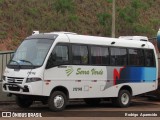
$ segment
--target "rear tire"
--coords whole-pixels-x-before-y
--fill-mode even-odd
[[[118,98],[112,98],[112,102],[114,106],[117,106],[122,108],[127,107],[130,105],[131,101],[131,95],[129,91],[127,90],[121,90],[119,93]]]
[[[60,91],[56,91],[52,93],[49,99],[48,104],[50,109],[55,112],[63,111],[65,109],[67,102],[67,98],[65,94],[62,92]]]
[[[91,105],[89,106],[94,106],[98,105],[101,101],[101,99],[99,98],[85,98],[84,100],[86,104]]]
[[[24,108],[28,108],[33,104],[33,100],[28,98],[29,97],[17,96],[16,97],[16,103],[19,107]]]

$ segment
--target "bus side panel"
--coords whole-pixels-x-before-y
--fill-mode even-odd
[[[66,65],[66,67],[55,67],[45,70],[44,77],[45,80],[51,80],[51,82],[47,85],[46,86],[44,81],[44,88],[43,90],[45,95],[49,96],[52,89],[58,86],[62,86],[68,89],[70,97],[71,98],[79,98],[92,97],[96,97],[96,96],[100,97],[102,96],[100,91],[103,90],[107,79],[107,71],[105,66],[88,66],[70,65]],[[111,87],[114,84],[110,84]],[[100,87],[101,85],[101,89]]]
[[[45,95],[49,96],[53,88],[57,87],[58,86],[62,86],[68,89],[70,99],[71,98],[82,98],[103,97],[117,97],[118,95],[119,90],[125,85],[130,86],[133,92],[133,95],[136,95],[155,90],[156,74],[156,68],[148,67],[116,67],[96,66],[83,66],[73,65],[69,65],[65,67],[56,67],[49,69],[45,71],[45,80],[51,80],[51,82],[47,84],[48,83],[44,82],[44,88],[43,90]]]
[[[134,96],[135,95],[136,95],[148,92],[156,89],[156,85],[155,83],[157,82],[157,78],[156,73],[157,75],[157,71],[156,67],[119,67],[113,68],[115,67],[110,67],[110,69],[108,71],[111,73],[108,73],[108,79],[112,79],[112,77],[114,82],[113,86],[117,86],[117,88],[120,88],[125,85],[130,86],[132,90]],[[108,89],[106,86],[106,90]]]

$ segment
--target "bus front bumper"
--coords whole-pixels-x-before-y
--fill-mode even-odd
[[[23,92],[29,92],[29,89],[27,85],[26,84],[23,88],[21,85],[10,83],[4,83],[3,85],[3,89],[6,90],[7,90],[7,87],[9,91],[13,91],[17,92],[21,90],[21,88]]]

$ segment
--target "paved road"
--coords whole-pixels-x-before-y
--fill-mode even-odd
[[[56,116],[57,117],[53,120],[57,119],[61,120],[65,119],[72,120],[78,120],[82,119],[93,120],[98,118],[98,120],[105,119],[107,115],[107,117],[112,117],[108,120],[114,120],[118,118],[119,120],[123,119],[132,120],[134,119],[149,120],[151,119],[151,117],[144,118],[142,117],[136,118],[132,116],[147,115],[153,116],[157,114],[159,117],[160,115],[160,101],[148,101],[147,99],[141,98],[137,98],[133,100],[131,106],[127,108],[119,108],[113,107],[111,103],[109,102],[105,102],[101,104],[94,107],[87,106],[86,104],[80,101],[81,102],[73,102],[67,106],[66,110],[64,112],[56,113],[50,111],[47,105],[43,105],[39,103],[36,103],[29,108],[27,109],[22,109],[17,106],[13,103],[10,103],[0,104],[0,111],[14,112],[19,113],[25,112],[26,113],[41,113],[42,117],[43,118],[35,118],[33,119],[42,120],[49,120]],[[152,119],[152,120],[157,119],[157,120],[160,118],[156,117],[152,117]],[[133,117],[124,117],[126,116],[131,116]],[[11,119],[17,119],[15,118],[8,118]],[[5,118],[0,118],[1,119],[7,119]],[[28,118],[23,118],[26,119]]]

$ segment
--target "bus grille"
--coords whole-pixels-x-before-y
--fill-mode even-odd
[[[12,77],[7,77],[8,84],[9,83],[23,84],[22,83],[24,78]]]

